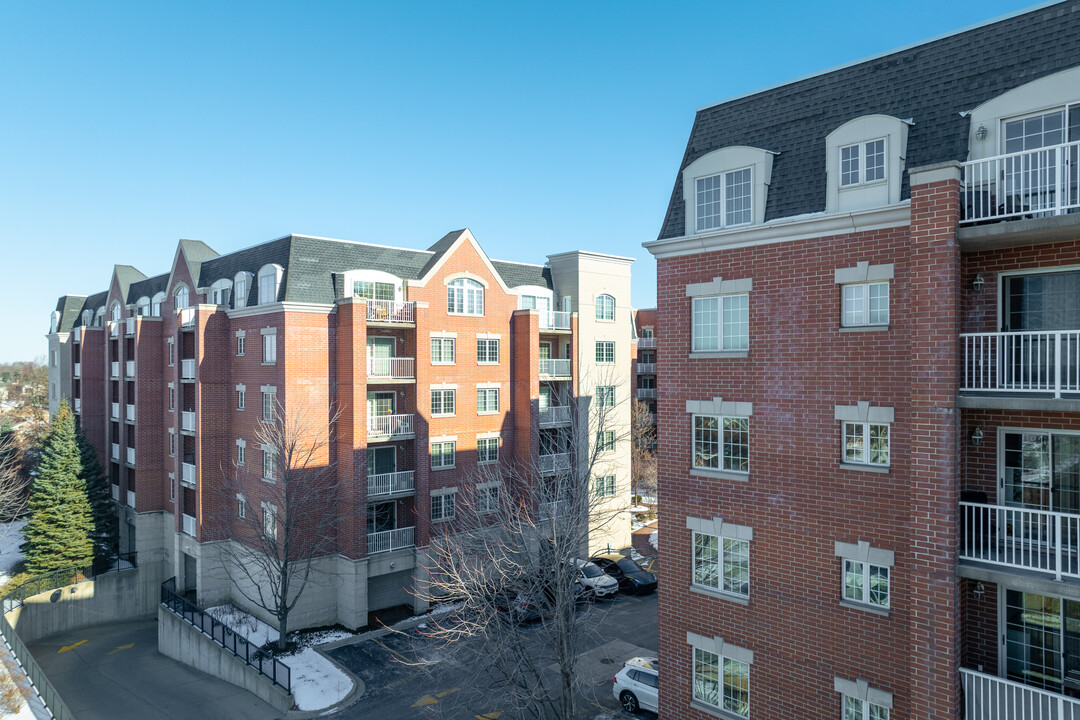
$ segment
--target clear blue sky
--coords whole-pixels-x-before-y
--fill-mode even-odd
[[[105,290],[114,264],[131,264],[150,276],[167,270],[179,238],[200,239],[222,254],[293,232],[418,248],[427,247],[449,230],[467,226],[494,258],[541,263],[549,253],[580,248],[635,257],[633,305],[644,308],[655,303],[655,265],[640,244],[656,237],[697,107],[1028,7],[1029,3],[990,0],[977,4],[914,0],[902,4],[844,0],[829,2],[490,2],[64,2],[2,0],[0,15],[0,362],[44,356],[49,315],[59,295]]]

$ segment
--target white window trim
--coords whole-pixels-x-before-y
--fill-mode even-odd
[[[501,361],[501,342],[499,336],[481,335],[477,335],[477,365],[499,365]],[[495,345],[497,359],[493,361],[480,359],[479,346],[480,342],[490,343],[494,341]]]
[[[456,448],[456,437],[452,438],[447,438],[431,438],[429,446],[429,464],[431,472],[446,470],[450,470],[456,468],[456,459],[457,455]],[[452,465],[434,465],[434,459],[435,455],[433,451],[433,446],[437,444],[441,445],[446,443],[450,443],[454,444],[453,461]],[[442,458],[442,452],[438,457]]]
[[[481,433],[476,436],[477,446],[477,465],[490,465],[499,463],[501,449],[501,439],[499,433]],[[489,441],[495,439],[495,452],[496,456],[494,460],[489,459],[481,460],[479,453],[479,445],[480,441]]]
[[[718,662],[720,667],[718,700],[723,698],[723,667],[725,659],[739,662],[751,666],[747,669],[752,669],[755,654],[751,650],[725,642],[723,638],[717,636],[709,637],[686,631],[686,642],[691,648],[690,669],[691,685],[693,685],[694,649],[700,649],[718,656]],[[723,709],[722,705],[714,705],[694,698],[691,691],[690,700],[692,705],[711,710],[718,710],[723,713],[722,717],[743,718],[749,717]],[[752,697],[748,678],[747,694],[748,699]]]
[[[595,320],[598,322],[612,323],[616,321],[616,310],[617,306],[614,295],[610,293],[598,293],[595,297],[594,303],[595,311]],[[601,298],[607,298],[611,300],[611,317],[601,317]]]
[[[872,547],[868,541],[860,540],[855,543],[834,542],[834,554],[841,559],[840,570],[840,601],[842,605],[875,611],[881,613],[887,614],[890,610],[893,593],[893,574],[892,569],[895,564],[895,551]],[[889,569],[888,605],[878,605],[869,602],[869,569],[871,565]],[[844,596],[846,576],[844,561],[857,562],[863,564],[865,580],[863,586],[865,599],[861,601],[853,600]]]
[[[867,680],[859,679],[853,681],[838,677],[834,677],[834,690],[842,695],[860,700],[865,704],[871,703],[887,709],[891,712],[893,705],[893,697],[892,693],[872,687]]]
[[[429,402],[430,417],[435,418],[440,418],[455,417],[457,408],[456,389],[456,385],[448,387],[433,385],[430,388]],[[440,393],[440,404],[445,406],[445,393],[451,393],[453,405],[453,411],[448,413],[446,412],[440,412],[436,413],[434,410],[434,393]]]
[[[753,278],[725,279],[721,276],[716,276],[711,281],[700,283],[693,283],[685,285],[685,296],[691,299],[691,358],[744,357],[748,356],[749,347],[734,349],[722,347],[723,341],[723,296],[747,295],[747,321],[749,317],[750,294],[753,290]],[[716,297],[719,301],[717,334],[718,348],[714,350],[704,349],[700,350],[693,348],[697,338],[693,334],[694,321],[693,317],[695,300]],[[748,344],[750,339],[748,331]]]
[[[691,457],[690,474],[698,476],[745,481],[749,478],[749,470],[745,472],[717,468],[699,467],[694,465],[694,417],[699,415],[710,416],[715,416],[721,419],[721,425],[723,417],[732,418],[745,418],[749,420],[753,415],[753,402],[730,401],[718,396],[711,400],[703,401],[687,400],[685,406],[685,412],[690,415],[690,444],[689,448]],[[720,442],[722,448],[723,440],[721,435]]]
[[[429,351],[431,356],[431,365],[436,366],[449,366],[456,365],[457,355],[456,333],[432,333],[430,339]],[[435,360],[433,349],[434,341],[439,341],[440,347],[440,354],[445,356],[445,341],[449,340],[453,355],[453,360]]]
[[[432,523],[439,523],[451,521],[456,518],[457,498],[458,488],[454,487],[442,488],[430,490],[430,499],[437,497],[454,496],[454,510],[452,514],[446,515],[444,504],[440,504],[441,511],[439,518],[431,517],[431,512],[434,508],[434,503],[429,501],[429,516]]]
[[[873,406],[867,401],[860,401],[855,405],[834,405],[834,419],[840,422],[841,453],[839,464],[846,468],[876,470],[880,472],[887,472],[890,467],[894,452],[892,426],[895,421],[895,413],[894,408],[886,406]],[[846,459],[846,449],[844,429],[844,423],[864,424],[864,456],[869,457],[869,425],[889,425],[889,463],[882,464],[865,461],[861,462],[850,461]]]
[[[460,273],[453,276],[447,277],[444,282],[448,290],[447,301],[447,314],[453,316],[484,317],[486,310],[486,297],[487,283],[480,278],[467,273]],[[466,299],[468,293],[479,293],[481,312],[469,312],[465,310],[458,312],[451,309],[449,299],[449,291],[452,284],[459,280],[465,281],[459,286],[454,286],[454,290],[461,293],[462,307],[467,309],[468,303]],[[479,285],[479,289],[468,285],[469,282]]]
[[[502,409],[501,403],[502,399],[501,386],[499,383],[479,383],[476,385],[477,399],[477,415],[494,415],[500,413]],[[481,410],[480,405],[480,392],[487,390],[495,390],[496,410]]]
[[[839,191],[843,192],[847,190],[857,189],[878,184],[887,184],[889,177],[889,147],[888,136],[884,135],[838,146],[836,151],[837,173]],[[882,177],[871,181],[865,179],[867,166],[866,161],[866,146],[877,141],[883,141],[884,164]],[[858,161],[859,159],[858,179],[853,183],[843,184],[843,150],[853,147],[859,148]]]
[[[615,340],[599,338],[594,341],[594,363],[600,365],[611,365],[617,362],[617,343]],[[606,344],[611,346],[611,360],[602,360],[596,359],[601,343]]]
[[[691,564],[690,571],[691,582],[690,589],[697,592],[745,603],[749,601],[749,586],[746,594],[736,593],[724,590],[722,582],[724,570],[722,540],[727,539],[750,543],[753,541],[753,528],[724,521],[722,517],[715,517],[711,519],[691,517],[687,516],[686,521],[686,528],[691,531],[690,560]],[[717,587],[712,587],[695,582],[694,573],[694,534],[701,534],[717,538],[720,557],[717,572],[719,582]]]

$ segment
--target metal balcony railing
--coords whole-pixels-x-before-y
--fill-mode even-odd
[[[192,487],[196,487],[196,469],[194,464],[184,462],[181,465],[182,472],[181,473],[181,483]]]
[[[194,411],[181,411],[181,431],[194,432],[196,429],[196,415]]]
[[[135,404],[126,404],[125,411],[125,419],[127,422],[134,423],[135,421]]]
[[[126,460],[127,464],[134,466],[135,464],[135,448],[131,447],[126,447]]]
[[[110,337],[114,338],[119,337],[119,323],[116,321],[109,321],[108,326]]]
[[[637,374],[656,374],[656,363],[637,363]]]
[[[74,378],[82,378],[81,363],[74,363]]]
[[[961,224],[1022,217],[1040,217],[1064,214],[1080,207],[1080,141],[1022,152],[1005,154],[962,164],[961,206],[963,213]]]
[[[415,302],[409,301],[367,300],[367,321],[372,322],[403,323],[415,323]]]
[[[1007,506],[960,502],[963,537],[961,545],[960,559],[1044,573],[1059,581],[1065,577],[1080,578],[1080,515]]]
[[[135,379],[135,360],[129,360],[125,362],[125,379]]]
[[[134,491],[128,490],[126,494],[127,496],[127,503],[128,507],[135,508],[136,506],[136,494]]]
[[[368,437],[405,436],[414,434],[413,414],[396,414],[392,415],[368,416]]]
[[[369,379],[415,379],[415,359],[410,357],[400,357],[380,358],[368,357],[367,362],[367,374]]]
[[[539,424],[541,428],[548,427],[555,427],[569,424],[571,420],[571,411],[570,406],[553,406],[546,408],[542,408],[539,413]]]
[[[111,403],[111,408],[110,419],[117,422],[120,418],[120,403],[116,402]]]
[[[369,555],[384,552],[407,548],[414,546],[414,527],[407,527],[367,534],[367,547]]]
[[[128,336],[132,336],[135,334],[136,324],[136,317],[129,317],[125,319],[125,334]]]
[[[554,474],[567,471],[570,467],[570,457],[569,453],[557,453],[553,454],[543,454],[539,456],[541,473],[546,474]]]
[[[541,330],[571,330],[571,312],[553,311],[546,313],[541,312],[539,326]]]
[[[368,497],[415,491],[414,476],[413,470],[367,475],[367,493]]]
[[[1080,392],[1080,330],[1056,331],[968,333],[959,335],[964,351],[964,361],[961,391],[1025,392],[1052,393],[1055,398],[1060,398],[1063,392],[1070,393]]]
[[[965,668],[960,669],[964,700],[964,720],[1071,720],[1080,717],[1080,700],[1013,681]]]
[[[637,397],[640,399],[655,399],[657,395],[656,388],[637,388]]]
[[[182,514],[182,531],[189,536],[196,537],[196,518],[186,514]]]
[[[112,361],[110,365],[110,375],[111,379],[119,379],[120,375],[120,365],[119,361]]]
[[[118,443],[111,443],[111,460],[114,461],[119,462],[120,454],[120,447]]]
[[[179,323],[181,328],[192,328],[195,324],[195,308],[191,307],[179,309],[178,311]]]
[[[653,349],[657,348],[657,337],[649,337],[647,338],[643,337],[638,339],[637,343],[638,349]]]
[[[571,375],[571,359],[541,359],[539,362],[539,373],[542,376],[555,377],[567,377]]]
[[[181,359],[181,380],[194,380],[195,377],[196,363],[195,359]]]

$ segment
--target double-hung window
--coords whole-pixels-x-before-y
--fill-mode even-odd
[[[479,283],[467,278],[458,278],[447,284],[448,314],[483,316],[484,312],[484,287]]]
[[[845,187],[876,182],[884,180],[886,176],[886,142],[883,137],[875,140],[839,147],[840,179],[840,186]]]
[[[884,282],[848,284],[842,286],[842,306],[843,310],[842,323],[844,327],[851,327],[889,324],[889,282]]]
[[[499,388],[479,388],[477,391],[477,413],[496,413],[499,409]]]
[[[454,518],[456,513],[456,490],[450,491],[437,491],[431,495],[431,521],[446,521]]]
[[[495,437],[491,438],[481,438],[477,440],[477,462],[481,464],[498,462],[499,454],[499,438]]]
[[[499,505],[499,484],[496,482],[482,484],[478,486],[477,501],[477,511],[481,513],[488,513],[496,511]]]
[[[391,301],[395,299],[395,289],[393,283],[387,283],[367,281],[353,281],[353,296],[376,300],[384,300]]]
[[[708,638],[689,632],[686,637],[692,648],[693,655],[692,672],[692,697],[695,702],[722,710],[737,717],[749,718],[750,713],[750,690],[749,681],[750,667],[753,661],[753,652],[726,642],[719,638]]]
[[[263,469],[262,480],[270,482],[276,482],[276,470],[277,454],[274,449],[267,446],[263,446]]]
[[[262,360],[263,364],[271,364],[276,363],[276,334],[268,333],[262,335],[263,343],[263,355]]]
[[[841,559],[842,583],[842,602],[877,610],[889,610],[891,589],[890,584],[891,569],[895,561],[895,555],[893,551],[871,546],[866,540],[855,543],[835,542],[835,554]]]
[[[595,483],[595,494],[597,498],[612,497],[616,496],[616,479],[614,475],[597,477]]]
[[[237,450],[237,465],[242,466],[246,464],[246,442],[241,439],[236,440]]]
[[[237,335],[237,343],[236,356],[244,356],[246,349],[246,335]]]
[[[598,408],[614,407],[615,403],[615,386],[596,386],[596,403]]]
[[[695,468],[730,471],[744,473],[748,472],[749,436],[747,417],[731,417],[711,415],[693,415],[693,463]]]
[[[696,197],[697,232],[751,223],[753,216],[752,207],[753,174],[751,166],[707,177],[697,178],[695,182]]]
[[[247,503],[246,496],[242,493],[236,493],[238,519],[246,519]]]
[[[613,452],[616,447],[615,431],[602,431],[597,433],[597,452]]]
[[[263,390],[262,395],[262,421],[266,423],[274,423],[276,419],[276,393],[272,391]]]
[[[844,422],[844,463],[889,466],[890,425],[866,422]]]
[[[834,680],[834,689],[842,695],[843,720],[889,720],[894,697],[890,693],[868,685],[865,681],[854,681],[843,678],[837,676]]]
[[[263,533],[266,538],[273,540],[277,540],[277,519],[278,509],[276,505],[264,501],[261,503],[263,515]]]
[[[614,341],[597,341],[595,344],[595,361],[598,363],[614,363],[615,359],[615,345]]]
[[[431,444],[430,459],[432,469],[443,468],[450,468],[455,466],[455,450],[456,442],[452,441],[445,441],[443,442],[435,442]]]
[[[243,385],[236,385],[237,399],[237,410],[246,410],[246,387]]]
[[[481,364],[497,364],[499,361],[499,339],[484,339],[482,338],[477,340],[477,362]]]
[[[693,565],[692,570],[692,583],[694,587],[744,598],[749,596],[749,545],[753,538],[753,528],[725,522],[721,518],[705,519],[687,517],[687,527],[692,530]]]
[[[718,296],[693,298],[693,351],[740,351],[748,349],[749,330],[749,295],[745,293]]]
[[[431,390],[431,416],[451,416],[455,414],[455,390],[451,389],[440,389],[436,390]]]
[[[845,695],[843,700],[844,713],[843,720],[889,720],[890,714],[890,710],[886,707],[864,700],[858,698]]]
[[[446,337],[431,337],[431,360],[432,364],[455,364],[455,339]]]

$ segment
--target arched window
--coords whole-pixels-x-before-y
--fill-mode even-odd
[[[142,316],[146,316],[150,314],[150,309],[151,303],[150,298],[146,296],[142,296],[137,301],[137,315]]]
[[[101,306],[95,311],[94,325],[98,327],[103,327],[104,323],[105,313],[105,306]]]
[[[57,332],[59,322],[60,318],[60,313],[57,311],[53,311],[50,316],[50,334],[53,334]]]
[[[110,320],[115,322],[121,319],[122,311],[119,303],[114,302],[111,309],[110,314]]]
[[[265,304],[277,302],[279,285],[283,269],[276,265],[266,265],[261,268],[258,275],[259,289],[259,304]]]
[[[93,323],[93,311],[88,309],[83,311],[83,318],[82,323],[84,327],[90,327]]]
[[[484,288],[480,283],[466,278],[458,278],[448,283],[448,313],[463,315],[484,315]]]
[[[232,286],[232,281],[228,279],[219,279],[212,284],[211,289],[211,302],[216,305],[228,305],[230,302],[230,298]]]
[[[157,317],[161,317],[161,306],[165,299],[165,294],[163,290],[154,295],[150,308],[150,314]]]
[[[241,308],[246,307],[251,287],[252,273],[241,271],[236,274],[234,281],[234,291],[233,304],[234,308]]]
[[[614,320],[614,316],[615,302],[613,297],[609,295],[604,294],[597,296],[596,305],[596,320]]]
[[[175,308],[177,310],[189,307],[189,294],[186,286],[180,286],[175,293]]]

